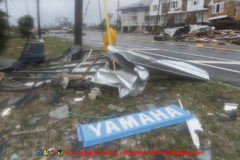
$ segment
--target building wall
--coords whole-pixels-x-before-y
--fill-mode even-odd
[[[153,8],[156,4],[157,8],[159,4],[159,0],[153,0],[150,6],[149,10],[150,12],[149,11],[150,16],[153,16],[158,14],[158,10],[153,10]],[[160,3],[159,12],[161,15],[162,11],[162,1]]]
[[[123,31],[123,27],[127,27],[126,26],[130,27],[130,28],[127,29],[130,30],[135,30],[135,29],[131,29],[131,27],[137,27],[138,32],[139,31],[142,31],[142,26],[144,25],[145,19],[145,15],[148,15],[148,12],[129,12],[121,15],[122,29]]]
[[[204,0],[187,0],[187,11],[193,11],[200,10],[204,9]],[[196,2],[196,4],[193,3]]]
[[[240,21],[240,6],[238,6],[237,8],[236,6],[237,12],[236,16],[237,14],[236,19],[236,20]]]
[[[178,1],[177,6],[176,8],[171,8],[171,5],[169,5],[169,9],[168,12],[170,13],[174,12],[173,13],[177,11],[182,11],[182,8],[187,8],[183,5],[186,5],[186,3],[183,3],[183,0],[176,0]],[[171,3],[171,1],[175,1],[173,0],[169,0],[166,2]]]
[[[224,2],[224,0],[213,0],[213,3],[211,4],[214,4],[222,2],[224,3],[224,7],[223,12],[213,14],[213,5],[209,6],[208,14],[209,18],[217,17],[227,15],[227,17],[236,18],[234,19],[238,20],[240,19],[239,10],[238,8],[240,7],[240,3],[232,2]],[[236,13],[236,17],[235,15]]]

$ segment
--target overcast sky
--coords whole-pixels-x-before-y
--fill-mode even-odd
[[[74,16],[74,0],[40,0],[40,4],[41,24],[42,26],[51,24],[54,25],[55,23],[55,19],[58,17],[62,16],[67,17],[73,22]],[[17,19],[22,16],[28,13],[29,14],[36,19],[36,0],[8,0],[8,7],[10,18],[10,24],[16,25],[17,23]],[[83,0],[84,6],[84,12],[85,14],[86,7],[89,1],[89,6],[87,12],[84,22],[88,24],[89,25],[96,24],[100,22],[98,4],[98,0]],[[108,6],[109,12],[115,14],[114,19],[116,19],[117,5],[117,0],[108,0]],[[120,0],[120,6],[124,6],[135,2],[139,0]],[[4,12],[5,10],[5,6],[4,2],[6,0],[3,0],[3,1],[0,5],[0,7]],[[103,12],[103,6],[102,1],[104,0],[100,0],[101,2],[102,15],[104,15]],[[37,20],[35,20],[35,25],[36,27]]]

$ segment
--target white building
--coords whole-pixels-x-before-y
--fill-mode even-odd
[[[141,0],[138,2],[125,7],[120,7],[121,13],[121,27],[122,31],[127,32],[139,32],[152,31],[156,26],[161,27],[166,26],[177,26],[181,25],[208,22],[208,11],[207,7],[210,0]]]

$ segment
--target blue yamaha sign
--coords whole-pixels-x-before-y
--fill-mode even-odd
[[[106,120],[94,123],[81,125],[77,129],[79,141],[83,141],[83,146],[86,147],[113,140],[126,137],[132,135],[141,133],[155,129],[172,125],[180,123],[190,119],[194,118],[194,116],[188,112],[175,105],[171,105],[169,106],[163,107],[155,109],[137,113],[124,116]]]

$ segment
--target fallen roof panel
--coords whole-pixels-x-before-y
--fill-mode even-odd
[[[203,80],[209,80],[210,78],[208,73],[204,70],[187,63],[180,61],[175,61],[164,59],[158,59],[151,56],[146,55],[142,53],[136,53],[132,51],[124,50],[120,50],[110,46],[109,48],[109,52],[110,58],[118,63],[122,67],[126,69],[124,70],[128,70],[131,66],[132,64],[141,66],[145,67],[150,70],[154,70],[159,72],[163,74],[169,74],[175,76],[181,77],[188,78]]]

